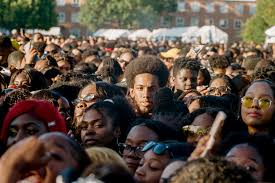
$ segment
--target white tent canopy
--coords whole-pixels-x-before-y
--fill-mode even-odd
[[[53,27],[48,30],[34,29],[35,30],[31,29],[27,29],[26,32],[27,33],[31,34],[35,33],[39,33],[38,32],[44,35],[49,35],[60,36],[61,34],[61,28],[59,27]]]
[[[181,35],[189,28],[187,27],[175,27],[177,28],[163,29],[158,29],[154,30],[152,34],[152,38],[158,40],[174,40],[181,37]]]
[[[196,37],[201,39],[201,43],[203,44],[212,43],[227,43],[228,41],[228,34],[215,26],[211,25],[212,26],[204,26],[199,29],[196,34]]]
[[[128,37],[130,40],[137,40],[139,38],[149,38],[152,34],[152,32],[147,29],[139,29],[131,33]]]
[[[163,28],[159,28],[161,29],[154,29],[150,38],[153,39],[158,40],[162,40],[165,36],[165,32],[169,29]]]
[[[191,43],[196,42],[197,39],[196,34],[199,29],[199,27],[195,26],[190,26],[192,27],[187,27],[186,31],[181,35],[182,39],[181,38],[182,42],[187,43]]]
[[[175,40],[179,38],[182,38],[183,35],[185,38],[186,39],[192,36],[199,28],[195,26],[191,26],[189,27],[178,27],[167,29],[155,29],[152,34],[151,38],[153,39],[160,40]]]
[[[274,26],[270,28],[265,31],[266,37],[266,43],[275,43],[275,26]]]
[[[101,37],[105,31],[109,30],[107,29],[101,29],[97,30],[97,31],[93,33],[93,36],[97,37]]]
[[[165,33],[165,37],[168,39],[173,39],[181,37],[181,35],[189,28],[185,27],[176,27],[178,28],[174,28],[168,29]]]
[[[273,37],[275,37],[275,26],[274,26],[270,28],[265,31],[266,36]]]
[[[98,29],[100,30],[96,31],[93,35],[97,37],[104,37],[109,40],[115,40],[119,38],[123,37],[127,38],[130,33],[130,31],[126,29]]]

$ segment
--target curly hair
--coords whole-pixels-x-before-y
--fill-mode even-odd
[[[161,87],[165,86],[168,80],[169,74],[169,72],[167,68],[161,60],[154,56],[146,55],[148,56],[142,56],[137,58],[130,62],[126,68],[125,73],[125,79],[126,77],[128,87],[133,88],[134,84],[134,80],[136,76],[140,74],[147,73],[151,74],[157,77],[159,82],[159,86]]]
[[[183,58],[180,58],[176,59],[174,64],[173,67],[173,76],[175,77],[178,73],[180,71],[183,69],[188,69],[194,71],[198,73],[200,69],[200,64],[197,60],[181,57]]]
[[[212,69],[215,68],[225,68],[229,66],[229,64],[226,58],[227,57],[216,55],[212,55],[214,56],[209,57],[209,62]]]
[[[172,178],[172,183],[179,183],[183,182],[187,183],[200,182],[214,183],[218,182],[227,183],[251,183],[255,182],[255,181],[250,174],[245,170],[223,159],[215,157],[211,157],[209,158],[202,158],[188,162],[177,172],[176,176]]]
[[[271,65],[266,66],[268,67],[259,68],[254,72],[253,77],[252,75],[253,80],[266,79],[270,80],[274,82],[275,82],[275,66]]]

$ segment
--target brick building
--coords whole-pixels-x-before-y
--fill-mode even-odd
[[[177,12],[168,14],[163,14],[160,19],[158,27],[174,27],[193,26],[214,25],[220,28],[229,34],[230,42],[240,40],[241,29],[247,19],[253,15],[256,11],[256,0],[179,0],[178,5]]]
[[[255,14],[256,10],[256,0],[178,0],[178,4],[177,11],[169,14],[163,13],[161,17],[159,22],[157,23],[156,28],[171,27],[196,26],[210,25],[214,25],[220,28],[226,32],[230,35],[230,41],[240,40],[240,32],[243,25],[248,18]],[[65,36],[72,34],[79,36],[84,36],[88,34],[87,28],[79,24],[78,15],[80,9],[80,5],[86,1],[84,0],[56,0],[56,9],[58,16],[58,24],[61,28],[62,32]]]
[[[58,15],[58,26],[60,26],[62,31],[63,35],[67,36],[72,34],[78,36],[83,36],[87,35],[88,32],[86,27],[80,25],[79,23],[78,14],[80,9],[80,5],[86,1],[84,0],[55,0],[56,2],[56,11]]]

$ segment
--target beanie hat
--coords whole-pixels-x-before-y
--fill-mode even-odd
[[[2,127],[1,132],[1,137],[0,135],[1,140],[5,143],[7,141],[8,135],[9,127],[13,120],[20,116],[20,115],[28,113],[34,116],[40,120],[44,123],[49,132],[61,132],[65,133],[67,132],[66,128],[66,124],[65,121],[62,116],[57,110],[54,106],[54,105],[47,101],[39,100],[25,100],[19,102],[12,107],[9,111],[5,117]]]

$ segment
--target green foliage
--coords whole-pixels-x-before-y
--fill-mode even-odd
[[[102,27],[107,24],[111,24],[116,25],[121,28],[134,28],[147,27],[149,28],[153,26],[162,10],[169,11],[174,11],[176,8],[176,0],[161,0],[163,1],[155,0],[149,0],[151,1],[145,0],[88,0],[85,4],[81,6],[80,11],[79,18],[82,24],[88,26],[91,30],[95,30]]]
[[[261,43],[264,42],[265,38],[265,36],[264,31],[268,28],[269,28],[268,24],[266,23],[262,17],[258,16],[254,16],[248,20],[245,25],[245,30],[244,28],[243,36],[244,40],[248,41],[252,41],[257,43]]]
[[[53,26],[57,24],[57,15],[55,11],[55,1],[51,0],[0,0],[1,7],[0,14],[0,23],[1,27],[9,29],[17,28],[28,28],[32,29],[36,28],[43,29],[48,29]]]
[[[265,30],[275,25],[275,1],[273,0],[261,0],[257,1],[257,10],[256,14],[249,19],[247,21],[244,27],[242,35],[244,40],[247,41],[252,41],[258,43],[263,43],[265,39],[265,33],[264,35]]]

